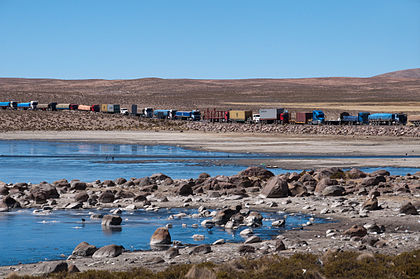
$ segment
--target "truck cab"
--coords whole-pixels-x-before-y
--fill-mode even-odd
[[[121,108],[120,111],[121,114],[124,115],[128,115],[129,113],[129,112],[127,108]]]
[[[324,115],[323,111],[319,110],[314,110],[312,114],[312,124],[314,124],[315,125],[324,123],[325,119],[325,115]]]
[[[260,123],[260,114],[255,113],[255,115],[254,113],[252,117],[253,123],[257,124]]]

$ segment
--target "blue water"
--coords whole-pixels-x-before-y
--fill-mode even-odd
[[[89,182],[98,179],[103,180],[121,177],[128,178],[149,176],[154,173],[161,172],[173,178],[194,178],[204,171],[212,176],[219,175],[233,175],[248,167],[237,163],[237,159],[291,159],[342,158],[395,158],[399,156],[372,156],[368,157],[336,156],[305,156],[254,154],[197,151],[171,146],[145,146],[129,144],[111,144],[64,142],[20,141],[0,141],[0,180],[7,183],[26,182],[38,183],[42,181],[50,182],[64,178],[69,180],[76,179]],[[420,171],[420,168],[397,168],[387,167],[391,174],[400,175]],[[289,171],[282,169],[270,169],[273,173],[278,174]],[[376,170],[373,168],[361,170],[368,171]]]
[[[122,245],[129,250],[150,249],[149,240],[155,229],[170,223],[174,226],[169,230],[173,241],[178,240],[185,244],[196,244],[211,243],[218,239],[223,238],[228,242],[240,242],[245,240],[238,233],[248,227],[243,227],[235,231],[228,232],[218,227],[210,229],[202,228],[200,224],[205,218],[194,219],[190,217],[179,219],[168,220],[169,216],[183,211],[188,214],[197,213],[197,210],[189,209],[161,209],[157,212],[147,212],[143,210],[138,210],[131,212],[124,212],[121,216],[123,220],[120,230],[112,231],[103,229],[99,220],[89,220],[89,211],[83,210],[63,211],[55,211],[50,215],[34,215],[31,210],[22,210],[5,213],[0,213],[0,252],[0,265],[9,265],[21,263],[29,263],[44,260],[60,259],[62,253],[67,257],[80,242],[85,241],[98,247],[110,244]],[[308,221],[311,216],[298,214],[294,216],[287,216],[285,228],[271,228],[271,222],[285,216],[282,214],[273,212],[261,214],[268,219],[263,222],[263,227],[253,229],[255,234],[264,239],[271,239],[286,230],[297,228]],[[202,234],[206,238],[202,241],[194,241],[191,237],[195,234]],[[315,218],[315,222],[327,222],[327,220]],[[197,229],[190,226],[194,223],[200,225]],[[105,213],[108,211],[93,211],[97,213]],[[182,228],[183,223],[187,224],[187,228]],[[83,224],[81,218],[87,219]]]

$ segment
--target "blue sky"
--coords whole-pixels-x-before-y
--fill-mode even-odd
[[[342,76],[366,77],[391,71],[420,67],[420,0],[354,0],[350,1],[328,0],[251,1],[243,0],[151,0],[147,1],[43,0],[0,0],[0,77],[24,77],[78,79],[93,78],[115,79],[151,77],[174,78],[268,78]]]

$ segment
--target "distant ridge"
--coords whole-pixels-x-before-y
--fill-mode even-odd
[[[420,68],[414,68],[416,69],[411,69],[396,71],[383,74],[375,76],[376,77],[398,78],[416,79],[420,78]]]
[[[375,103],[381,103],[420,102],[420,69],[413,69],[390,73],[368,78],[337,77],[281,79],[228,79],[222,80],[210,79],[171,79],[147,78],[124,80],[110,80],[96,79],[74,80],[14,78],[0,78],[0,101],[23,101],[34,100],[44,103],[54,102],[80,104],[120,104],[130,109],[131,104],[137,104],[142,107],[188,109],[195,108],[204,109],[208,108],[245,109],[256,109],[262,106],[281,106],[285,103],[293,103],[297,106],[304,104],[312,104],[316,107],[320,103]]]

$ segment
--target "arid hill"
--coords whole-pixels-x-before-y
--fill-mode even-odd
[[[291,108],[308,107],[312,106],[321,108],[340,109],[340,106],[351,106],[355,109],[354,105],[392,105],[403,106],[410,105],[415,107],[411,111],[418,111],[420,102],[420,78],[416,76],[420,69],[403,71],[405,77],[401,78],[392,74],[389,78],[385,75],[368,78],[353,78],[339,77],[292,79],[256,79],[224,80],[170,79],[148,78],[128,80],[68,80],[46,79],[0,78],[0,101],[12,100],[21,101],[37,100],[41,103],[53,102],[84,104],[117,103],[127,106],[135,104],[157,108],[174,108],[178,109],[215,107],[224,108],[254,108],[274,106],[285,104]],[[414,78],[405,78],[412,75]]]
[[[419,79],[420,77],[420,68],[415,68],[417,69],[412,69],[397,71],[387,73],[376,76],[377,77],[399,78],[415,79]]]

